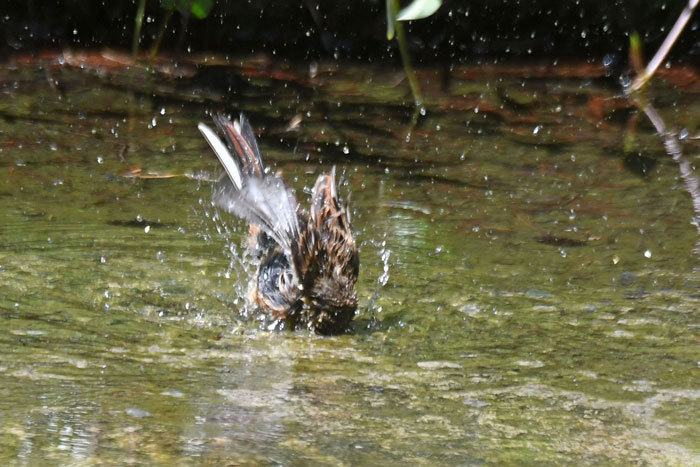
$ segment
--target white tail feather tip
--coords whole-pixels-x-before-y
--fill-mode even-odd
[[[224,167],[231,180],[237,189],[240,190],[242,186],[242,180],[240,170],[225,144],[221,140],[208,126],[200,122],[198,128],[213,150]]]

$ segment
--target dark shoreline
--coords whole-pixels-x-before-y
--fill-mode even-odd
[[[407,23],[408,42],[415,65],[458,64],[498,60],[605,60],[615,67],[626,67],[630,34],[636,31],[641,35],[647,59],[656,50],[686,3],[623,1],[614,4],[602,1],[581,3],[544,0],[523,3],[511,1],[462,2],[447,0],[434,15],[426,19]],[[337,60],[400,63],[396,42],[386,40],[385,2],[365,0],[342,3],[342,8],[322,3],[255,0],[248,2],[218,1],[207,17],[201,20],[190,17],[186,23],[178,12],[172,15],[160,49],[168,54],[210,51],[225,54],[240,55],[260,53],[292,60]],[[52,2],[10,1],[0,6],[0,58],[47,48],[104,48],[131,49],[137,2],[108,1],[105,6],[95,2],[73,2],[57,0]],[[695,15],[670,54],[672,62],[700,64],[700,19]],[[147,2],[141,38],[141,50],[149,50],[161,28],[166,12],[160,6],[160,2]]]

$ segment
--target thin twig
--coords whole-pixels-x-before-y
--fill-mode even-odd
[[[627,90],[627,93],[635,92],[641,88],[654,74],[666,57],[687,24],[695,8],[697,7],[700,0],[690,0],[679,16],[675,24],[652,59],[648,64],[643,74],[638,76]]]

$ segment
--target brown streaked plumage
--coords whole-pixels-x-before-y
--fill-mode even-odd
[[[351,229],[349,214],[339,200],[335,180],[335,168],[319,176],[313,188],[309,212],[302,209],[280,176],[266,173],[252,127],[243,116],[233,122],[224,116],[218,115],[213,117],[217,127],[224,134],[228,149],[207,125],[200,123],[198,127],[226,170],[228,177],[222,177],[224,182],[215,196],[216,204],[223,209],[248,221],[250,225],[250,244],[259,267],[253,282],[253,300],[274,318],[288,323],[291,327],[302,324],[322,334],[335,334],[346,330],[355,313],[357,302],[355,287],[359,271],[359,255]]]

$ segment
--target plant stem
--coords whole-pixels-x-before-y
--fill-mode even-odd
[[[176,46],[176,50],[181,51],[185,40],[186,29],[188,25],[191,14],[191,7],[195,0],[190,0],[187,5],[186,10],[182,11],[181,25]]]
[[[161,27],[155,42],[151,48],[150,57],[153,58],[156,56],[170,20],[173,14],[174,9],[172,9],[167,11],[165,18],[164,16],[162,27]]]
[[[135,22],[132,46],[132,55],[135,60],[137,57],[141,31],[145,10],[146,0],[139,0]]]
[[[399,0],[391,0],[393,9],[392,14],[392,19],[396,33],[396,37],[398,42],[400,54],[404,70],[410,85],[416,107],[422,105],[422,98],[417,78],[414,70],[411,64],[410,56],[408,50],[404,29],[402,22],[396,20],[396,13],[399,9]]]
[[[661,63],[666,57],[690,19],[695,8],[697,7],[700,0],[690,0],[679,16],[675,24],[654,56],[647,66],[643,74],[637,77],[627,91],[629,93],[637,91],[651,78],[658,68]]]

